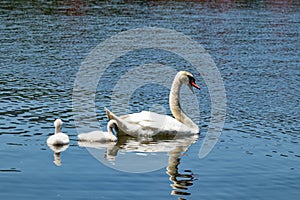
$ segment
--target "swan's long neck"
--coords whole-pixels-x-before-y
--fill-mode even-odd
[[[199,132],[199,127],[185,114],[180,105],[180,90],[183,83],[182,82],[180,79],[180,74],[177,74],[175,77],[171,87],[169,98],[169,105],[172,113],[175,118],[176,119],[192,129],[193,129],[194,132]]]

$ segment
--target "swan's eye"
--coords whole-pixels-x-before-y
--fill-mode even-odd
[[[194,77],[193,77],[189,75],[186,76],[189,78],[189,82],[195,82],[195,81]]]

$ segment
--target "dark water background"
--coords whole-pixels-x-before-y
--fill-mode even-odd
[[[300,161],[300,119],[299,101],[300,87],[300,1],[278,1],[114,1],[110,2],[54,1],[50,2],[38,1],[1,1],[0,6],[0,140],[0,199],[131,199],[135,198],[152,199],[293,199],[299,199]],[[227,116],[224,131],[213,151],[203,160],[198,159],[198,152],[209,124],[210,104],[207,90],[203,82],[198,82],[203,88],[198,98],[201,109],[201,118],[199,124],[201,131],[200,139],[174,160],[181,161],[174,175],[166,174],[166,168],[146,173],[129,173],[111,169],[92,157],[86,149],[77,145],[77,135],[72,112],[72,96],[74,80],[81,64],[92,49],[104,40],[122,31],[145,27],[161,27],[175,30],[185,34],[201,44],[211,55],[219,69],[225,83],[227,99]],[[124,58],[113,64],[122,72],[127,65],[135,65],[149,61],[162,62],[176,68],[187,65],[183,60],[173,59],[174,55],[164,54],[149,49]],[[62,165],[58,167],[53,162],[53,153],[45,143],[48,136],[53,133],[53,120],[58,117],[62,118],[64,122],[63,131],[70,135],[71,143],[68,149],[61,154]],[[168,90],[154,86],[137,90],[132,99],[132,111],[146,110],[158,101],[168,108],[166,96]],[[98,116],[101,126],[105,126],[105,114],[102,110],[103,106],[108,106],[106,101],[98,104]],[[99,88],[99,99],[104,96],[108,88]],[[143,94],[149,94],[153,95],[145,100]],[[174,176],[177,181],[174,187]]]

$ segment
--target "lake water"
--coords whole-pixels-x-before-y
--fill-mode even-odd
[[[205,199],[298,199],[300,194],[300,111],[299,107],[300,87],[300,5],[298,1],[240,1],[234,2],[210,1],[142,1],[87,2],[75,1],[33,2],[21,1],[17,2],[1,1],[0,6],[0,61],[0,199]],[[77,142],[78,130],[74,121],[74,114],[79,111],[73,109],[72,98],[76,76],[86,58],[98,44],[123,31],[148,27],[157,27],[180,32],[203,46],[211,56],[219,70],[225,85],[227,101],[226,120],[222,134],[213,150],[203,159],[199,159],[198,154],[208,130],[211,105],[208,89],[199,73],[194,74],[201,89],[188,97],[200,105],[182,105],[186,110],[199,108],[199,119],[195,120],[201,129],[199,138],[156,139],[147,141],[124,137],[120,138],[117,144],[82,144]],[[105,106],[111,108],[113,91],[119,80],[131,69],[151,63],[164,69],[196,71],[188,62],[174,54],[158,49],[140,49],[119,57],[109,67],[99,81],[95,97],[95,107],[100,126],[104,129],[106,125]],[[137,89],[131,94],[127,105],[117,104],[120,113],[127,109],[131,112],[150,110],[170,114],[168,103],[168,88],[157,84],[148,84]],[[61,154],[55,154],[46,144],[46,139],[54,132],[53,121],[59,117],[64,121],[63,130],[71,139],[70,145]],[[152,69],[159,79],[170,79],[173,75]],[[141,72],[137,79],[143,80],[147,75]],[[127,86],[121,87],[117,89],[127,91]],[[123,100],[125,96],[118,96],[116,100]],[[153,153],[144,150],[151,148]]]

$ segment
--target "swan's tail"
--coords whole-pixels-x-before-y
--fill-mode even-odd
[[[106,115],[107,113],[108,120],[115,120],[117,123],[117,129],[118,129],[117,131],[121,130],[120,129],[126,133],[126,131],[127,133],[129,129],[128,128],[128,123],[124,120],[117,116],[112,112],[105,107]]]
[[[115,119],[116,116],[109,110],[105,107],[104,108],[106,112],[106,114],[108,118],[108,120]]]
[[[105,107],[106,114],[109,120],[113,119],[116,120],[118,125],[117,125],[119,130],[120,130],[119,134],[124,134],[128,135],[135,136],[137,135],[139,130],[139,126],[133,126],[133,125],[129,123],[121,117],[116,116],[115,114],[106,108]]]

